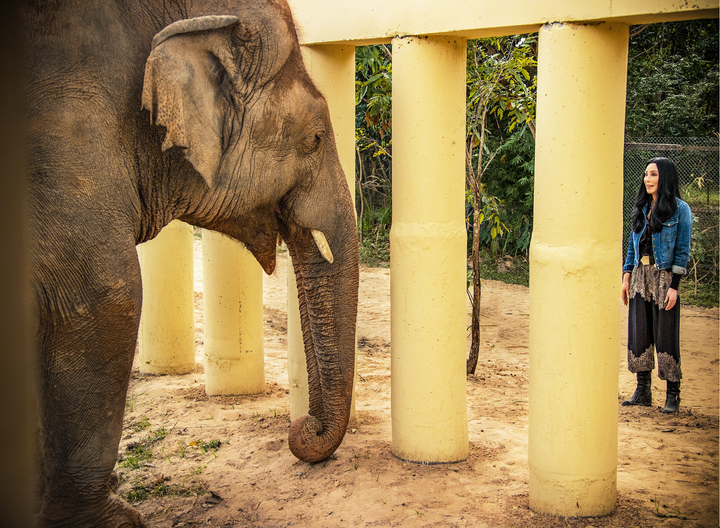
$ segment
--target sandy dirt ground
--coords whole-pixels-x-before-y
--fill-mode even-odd
[[[135,504],[151,527],[198,526],[433,526],[514,527],[567,526],[590,527],[718,527],[718,310],[683,307],[681,329],[684,375],[680,415],[663,415],[659,412],[665,397],[664,382],[653,376],[654,407],[619,408],[618,496],[616,513],[603,518],[561,519],[530,511],[528,494],[528,288],[489,281],[483,284],[481,357],[476,375],[467,379],[470,455],[462,463],[428,466],[403,462],[391,455],[390,372],[390,294],[388,269],[361,269],[356,414],[340,447],[328,461],[312,465],[296,460],[286,446],[289,424],[286,343],[286,255],[279,254],[277,273],[265,279],[264,302],[266,391],[253,396],[207,397],[204,391],[200,241],[196,241],[196,371],[184,376],[140,376],[136,369],[131,382],[117,472],[121,481],[117,492]],[[625,349],[618,350],[620,385],[618,403],[633,393],[634,377],[626,371]]]

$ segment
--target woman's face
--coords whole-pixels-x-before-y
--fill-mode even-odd
[[[659,172],[656,163],[649,163],[645,171],[644,178],[644,183],[648,194],[652,195],[654,202],[657,198],[659,183]]]

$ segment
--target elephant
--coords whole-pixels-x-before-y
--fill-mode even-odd
[[[136,245],[151,239],[173,219],[222,233],[244,244],[268,274],[274,271],[277,240],[286,241],[296,272],[309,383],[309,415],[291,422],[288,445],[295,456],[310,463],[324,460],[338,448],[347,428],[352,396],[359,273],[357,233],[352,200],[338,156],[327,103],[306,72],[291,12],[285,0],[88,0],[81,2],[26,0],[22,8],[26,68],[28,197],[31,238],[30,263],[38,376],[39,454],[42,491],[36,521],[39,526],[143,526],[141,515],[112,492],[112,485],[141,312],[142,288]]]

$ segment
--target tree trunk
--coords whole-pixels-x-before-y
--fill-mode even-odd
[[[360,150],[356,148],[357,156],[358,154],[359,168],[357,181],[358,187],[358,191],[360,199],[360,207],[359,218],[360,222],[359,235],[359,245],[362,245],[363,240],[364,236],[364,206],[363,187],[362,183],[363,175],[363,162]]]
[[[480,223],[479,218],[482,211],[482,190],[481,183],[483,174],[482,163],[485,134],[485,127],[487,111],[487,106],[483,105],[480,121],[481,129],[477,165],[472,186],[474,202],[473,217],[473,235],[472,254],[473,278],[472,315],[472,336],[470,352],[466,365],[466,375],[471,375],[475,373],[479,356],[480,334],[480,316],[481,286],[479,268],[480,258],[479,247],[480,243],[479,239]],[[472,173],[472,162],[468,163]],[[470,160],[472,159],[472,149],[470,149]]]
[[[479,217],[482,210],[481,206],[482,200],[478,185],[478,192],[474,194],[473,227],[472,259],[473,273],[472,318],[472,338],[470,351],[466,366],[466,374],[471,375],[475,373],[479,355],[480,333],[480,312],[481,290],[479,267],[480,256],[479,253],[479,236],[480,226]]]

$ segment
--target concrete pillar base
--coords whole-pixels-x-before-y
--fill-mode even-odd
[[[530,500],[530,507],[533,511],[568,517],[597,517],[611,514],[615,509],[617,494],[616,471],[613,469],[602,475],[589,475],[584,478],[576,478],[572,476],[556,474],[549,474],[541,468],[539,469],[530,464],[530,484],[529,488]]]

